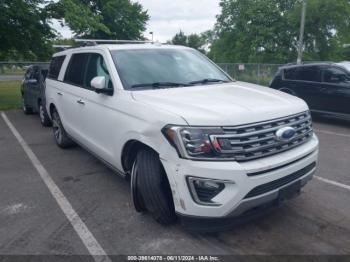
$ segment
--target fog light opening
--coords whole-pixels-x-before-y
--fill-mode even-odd
[[[188,177],[187,180],[190,191],[194,201],[198,204],[202,205],[206,205],[219,206],[220,204],[213,201],[211,200],[216,196],[221,192],[222,192],[225,187],[225,182],[223,181],[209,179],[205,179],[192,177]]]

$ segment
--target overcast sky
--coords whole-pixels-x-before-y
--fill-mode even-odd
[[[219,4],[219,0],[138,0],[148,12],[150,19],[147,26],[147,30],[144,35],[149,38],[148,32],[153,31],[154,33],[154,40],[158,40],[162,42],[169,40],[181,29],[183,31],[187,34],[194,33],[199,33],[213,28],[216,20],[216,15],[220,12]],[[62,28],[59,23],[54,21],[52,26],[61,33],[64,38],[72,37],[72,35],[68,27]]]

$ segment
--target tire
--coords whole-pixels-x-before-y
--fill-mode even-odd
[[[38,105],[39,111],[39,115],[40,121],[42,125],[42,126],[47,127],[51,126],[51,124],[52,124],[50,119],[44,107],[41,102],[41,100]]]
[[[161,163],[158,154],[149,149],[143,149],[138,152],[136,159],[137,172],[136,176],[137,178],[137,189],[142,197],[141,203],[145,206],[140,208],[146,209],[158,223],[165,225],[170,225],[175,223],[177,219],[176,215],[170,186],[168,181],[167,176]]]
[[[24,114],[27,115],[32,114],[33,112],[32,108],[27,106],[25,102],[25,100],[23,96],[22,97],[22,109]]]
[[[137,158],[134,162],[133,166],[132,166],[130,183],[131,187],[131,191],[132,201],[134,205],[135,210],[138,212],[143,212],[147,211],[146,207],[145,206],[144,201],[141,194],[139,189],[140,187],[139,179],[137,179],[138,167]]]
[[[52,116],[52,124],[54,136],[56,143],[59,147],[63,148],[67,148],[72,146],[73,145],[74,145],[73,141],[69,138],[63,126],[59,115],[56,109],[53,109]]]

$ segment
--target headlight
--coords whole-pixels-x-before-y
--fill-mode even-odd
[[[174,146],[178,153],[181,158],[204,160],[234,160],[233,153],[231,149],[231,144],[229,140],[221,137],[224,133],[221,128],[208,128],[190,127],[186,127],[174,126],[168,125],[163,128],[162,132],[165,136],[172,146]]]

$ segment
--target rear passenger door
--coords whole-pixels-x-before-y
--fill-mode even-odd
[[[284,75],[284,79],[286,83],[288,89],[292,90],[295,94],[297,96],[303,99],[308,105],[312,109],[319,110],[322,106],[322,97],[320,94],[320,90],[322,86],[321,79],[321,66],[299,66],[297,67],[293,67],[285,70]]]
[[[328,66],[330,67],[325,68],[323,72],[323,88],[321,89],[321,93],[325,101],[324,106],[324,110],[332,112],[346,114],[350,114],[350,75],[348,72],[341,68],[333,66]]]
[[[49,68],[47,76],[45,82],[45,98],[46,102],[45,103],[47,111],[50,112],[50,108],[49,108],[51,103],[55,105],[58,111],[61,116],[62,112],[61,109],[63,105],[63,93],[62,86],[63,88],[62,76],[63,72],[62,68],[63,64],[66,59],[66,55],[59,55],[61,56],[56,56],[52,58]]]

